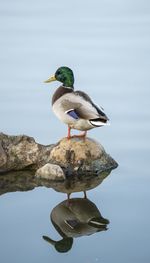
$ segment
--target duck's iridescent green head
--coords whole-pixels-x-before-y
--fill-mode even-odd
[[[58,68],[56,72],[55,71],[55,75],[51,77],[47,80],[46,79],[45,83],[48,83],[56,80],[61,82],[61,84],[62,82],[64,86],[73,88],[74,81],[74,77],[73,72],[70,68],[64,66],[59,68]]]

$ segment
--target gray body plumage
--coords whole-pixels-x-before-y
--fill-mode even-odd
[[[83,131],[89,130],[95,127],[99,127],[107,124],[108,119],[103,110],[98,107],[95,105],[87,94],[81,91],[75,91],[72,89],[68,87],[60,86],[56,91],[53,96],[52,101],[52,107],[54,112],[59,119],[65,123],[71,128]],[[75,115],[76,113],[76,118],[67,114],[71,111],[73,111]]]

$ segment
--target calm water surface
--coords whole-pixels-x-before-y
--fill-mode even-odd
[[[53,143],[66,135],[66,127],[53,115],[50,104],[51,97],[58,83],[47,85],[42,82],[61,65],[66,65],[72,68],[75,74],[75,88],[83,90],[89,94],[97,104],[103,106],[111,121],[111,126],[93,130],[89,132],[89,136],[101,142],[107,151],[115,158],[119,165],[99,186],[87,193],[89,200],[94,203],[104,218],[110,221],[107,231],[103,231],[87,236],[75,238],[71,249],[66,253],[58,253],[55,248],[43,240],[41,236],[46,235],[57,241],[61,238],[49,218],[53,208],[66,199],[66,195],[55,191],[51,188],[39,187],[29,191],[23,191],[8,192],[0,195],[0,257],[2,263],[37,262],[59,262],[72,263],[81,262],[92,263],[97,262],[106,263],[110,262],[119,263],[129,262],[134,263],[150,263],[150,257],[149,247],[150,241],[150,230],[149,226],[150,216],[149,204],[150,200],[150,177],[149,173],[150,139],[150,108],[149,104],[150,92],[150,4],[148,0],[138,1],[109,1],[78,1],[57,1],[34,1],[4,0],[0,4],[0,126],[2,132],[13,135],[24,134],[32,136],[39,142],[43,144]],[[73,197],[82,197],[83,193],[74,193]]]

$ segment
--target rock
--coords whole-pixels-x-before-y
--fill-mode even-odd
[[[7,157],[0,141],[0,167],[1,167],[5,165],[7,161]]]
[[[63,172],[62,168],[58,165],[48,163],[46,164],[42,167],[37,170],[35,175],[36,175],[37,178],[40,178],[50,180],[64,180],[65,178],[64,172]]]
[[[73,138],[69,140],[67,138],[63,138],[63,139],[59,141],[57,145],[53,148],[50,154],[50,158],[54,161],[55,161],[62,165],[66,165],[71,162],[75,164],[78,164],[82,161],[80,160],[89,162],[91,159],[94,160],[98,159],[99,158],[103,155],[104,149],[100,144],[96,142],[92,139],[86,138],[85,140],[78,138]]]
[[[102,145],[94,140],[89,138],[86,138],[85,140],[78,138],[71,138],[69,141],[67,138],[63,138],[63,139],[59,141],[57,145],[53,147],[50,154],[50,158],[52,163],[58,164],[66,169],[73,172],[73,171],[82,172],[92,172],[96,173],[104,171],[109,169],[113,169],[117,167],[119,165],[112,158],[111,156],[106,153]]]
[[[49,158],[51,149],[52,149],[53,145],[45,146],[39,144],[35,142],[35,140],[31,137],[23,135],[17,136],[9,136],[2,133],[0,133],[0,172],[5,172],[13,170],[19,170],[27,168],[34,169],[36,169],[48,162],[49,162]]]
[[[64,173],[66,177],[74,175],[95,174],[116,168],[118,165],[112,157],[106,153],[102,145],[92,139],[88,138],[84,139],[80,138],[72,138],[69,140],[66,138],[61,139],[58,143],[46,146],[39,144],[31,137],[23,135],[17,136],[11,136],[0,133],[0,172],[17,171],[25,169],[32,170],[42,169],[37,171],[37,176],[43,176],[44,178],[53,179],[64,178]]]

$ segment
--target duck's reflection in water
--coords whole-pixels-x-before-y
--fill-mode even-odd
[[[44,240],[45,240],[55,247],[55,249],[59,252],[66,252],[70,250],[72,246],[73,242],[73,238],[94,234],[94,233],[107,230],[107,226],[109,223],[108,219],[104,218],[94,203],[87,199],[83,198],[71,198],[73,199],[63,201],[54,208],[53,209],[50,215],[50,218],[52,223],[59,234],[60,234],[61,238],[60,240],[56,241],[47,236],[43,236]]]
[[[90,190],[96,187],[101,184],[104,179],[109,175],[111,171],[110,170],[101,173],[97,176],[87,175],[81,177],[79,176],[68,178],[64,182],[53,184],[53,189],[60,192],[68,194],[67,195],[69,198],[57,205],[52,211],[50,215],[51,222],[61,237],[61,239],[56,241],[50,237],[44,235],[43,238],[48,242],[55,247],[56,251],[61,252],[65,252],[69,251],[72,247],[73,242],[73,238],[94,234],[94,233],[107,230],[107,225],[109,224],[109,220],[103,217],[102,216],[99,210],[95,204],[86,197],[86,191]],[[84,192],[84,198],[70,198],[70,194],[76,192],[80,192]]]
[[[90,190],[96,187],[101,184],[106,177],[110,174],[111,170],[107,170],[109,171],[102,172],[97,175],[86,174],[82,177],[79,173],[75,176],[71,176],[60,182],[56,181],[52,181],[43,179],[38,179],[35,177],[33,172],[25,171],[16,172],[12,172],[9,174],[0,176],[0,195],[1,195],[7,192],[22,191],[26,191],[36,188],[34,187],[44,186],[48,188],[52,188],[59,192],[68,194],[68,199],[64,201],[59,204],[52,210],[50,218],[55,228],[61,236],[60,240],[56,241],[47,236],[43,236],[43,238],[56,248],[55,249],[59,252],[66,252],[70,250],[72,246],[73,242],[73,238],[82,236],[86,235],[90,235],[102,231],[107,230],[107,226],[109,222],[107,219],[103,218],[100,212],[94,203],[86,198],[86,191]],[[70,194],[76,192],[84,192],[84,198],[74,198],[70,199]]]

